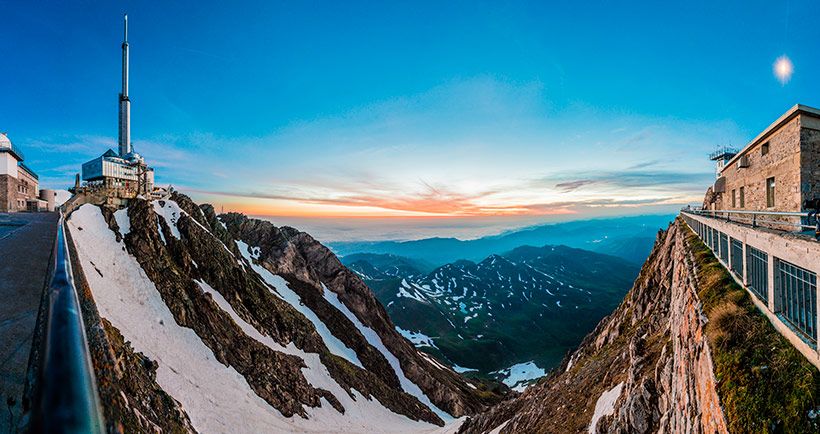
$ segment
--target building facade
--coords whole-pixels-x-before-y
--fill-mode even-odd
[[[716,163],[717,178],[706,194],[702,211],[687,209],[682,212],[683,218],[736,280],[748,290],[756,306],[791,344],[816,366],[820,367],[820,329],[820,295],[818,287],[820,244],[814,236],[800,232],[816,223],[805,213],[817,205],[805,203],[820,198],[820,110],[796,104],[738,152],[724,147],[710,156]]]
[[[733,155],[722,154],[714,158],[718,163],[718,178],[704,199],[704,208],[712,210],[736,210],[802,212],[804,200],[820,198],[820,110],[796,104],[741,150]]]
[[[39,198],[39,180],[37,174],[23,163],[24,157],[21,151],[13,145],[11,141],[5,133],[0,133],[0,212],[38,211],[42,207]]]

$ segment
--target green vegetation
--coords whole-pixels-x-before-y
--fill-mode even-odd
[[[739,286],[695,234],[689,230],[687,238],[695,259],[699,281],[699,296],[703,304],[703,309],[709,320],[706,331],[714,361],[719,394],[731,433],[777,433],[820,432],[820,371],[809,362],[782,337],[754,305],[748,293]]]

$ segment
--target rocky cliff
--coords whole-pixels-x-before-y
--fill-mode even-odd
[[[659,233],[652,252],[623,302],[550,374],[522,394],[503,402],[482,384],[463,378],[404,340],[373,293],[325,247],[303,232],[236,214],[215,215],[212,206],[199,206],[178,193],[163,201],[134,200],[128,208],[114,212],[91,205],[80,206],[68,219],[72,258],[109,432],[429,432],[500,433],[573,432],[624,433],[673,432],[817,432],[820,428],[820,376],[756,310],[745,290],[738,286],[688,228],[678,220]]]
[[[73,245],[72,254],[85,297],[84,310],[109,430],[138,431],[280,432],[284,431],[419,432],[436,430],[459,417],[481,411],[499,398],[421,353],[397,333],[385,311],[367,287],[326,248],[305,233],[235,214],[216,216],[211,206],[200,207],[181,194],[158,201],[134,200],[127,209],[114,212],[91,205],[82,205],[68,220]]]
[[[820,380],[817,371],[792,348],[755,309],[744,290],[736,285],[681,220],[658,234],[654,248],[633,287],[620,306],[588,335],[578,349],[567,356],[560,367],[516,399],[501,403],[489,411],[467,420],[460,428],[463,433],[499,432],[504,433],[568,432],[613,433],[683,432],[692,433],[739,432],[818,432],[816,412]]]

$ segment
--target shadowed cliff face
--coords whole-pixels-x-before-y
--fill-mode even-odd
[[[465,433],[485,432],[500,427],[501,433],[524,432],[589,432],[612,433],[685,432],[727,432],[715,385],[712,360],[704,331],[706,320],[701,311],[694,266],[682,224],[676,220],[667,231],[659,233],[653,250],[634,285],[620,306],[588,335],[578,349],[567,357],[560,366],[538,384],[531,387],[518,398],[500,404],[489,411],[469,419],[460,429]]]
[[[327,424],[327,409],[341,419],[353,408],[361,418],[363,399],[399,419],[442,425],[446,419],[479,412],[499,399],[454,372],[422,355],[397,332],[382,306],[356,275],[345,268],[329,250],[305,233],[235,214],[216,216],[210,206],[199,207],[183,195],[174,194],[170,201],[133,201],[127,210],[116,214],[87,206],[75,211],[70,228],[77,240],[77,261],[89,278],[89,297],[101,302],[100,317],[112,351],[125,354],[119,358],[120,370],[142,367],[147,376],[105,376],[123,396],[112,415],[128,412],[129,400],[165,399],[168,410],[180,413],[183,426],[188,424],[184,411],[191,412],[190,400],[163,386],[163,377],[178,375],[181,366],[170,366],[172,353],[167,355],[168,361],[153,359],[139,350],[149,347],[140,331],[153,327],[163,334],[169,326],[192,330],[220,365],[234,370],[258,398],[287,419],[311,421],[315,409],[321,408]],[[155,318],[134,318],[115,293],[141,285],[150,287],[175,324]],[[141,421],[119,421],[126,430],[161,425],[157,411]],[[200,429],[201,416],[191,418],[192,424],[181,430]],[[109,247],[92,245],[93,240],[111,238]],[[94,249],[123,250],[116,255],[102,255]],[[135,262],[130,277],[122,275],[128,261]],[[105,230],[92,227],[96,212]],[[139,307],[153,303],[142,292]],[[155,390],[152,394],[130,394],[134,391]],[[132,351],[128,339],[135,341]],[[166,345],[154,350],[165,351]]]

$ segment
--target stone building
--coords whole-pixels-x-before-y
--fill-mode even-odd
[[[707,192],[703,205],[704,209],[719,210],[785,211],[797,212],[803,211],[803,202],[807,199],[820,198],[820,110],[798,104],[791,108],[737,153],[722,150],[712,156],[718,165],[716,182]]]
[[[38,188],[39,180],[37,174],[25,165],[23,153],[14,145],[5,133],[0,133],[0,212],[38,211],[41,207],[41,202],[38,197]]]

